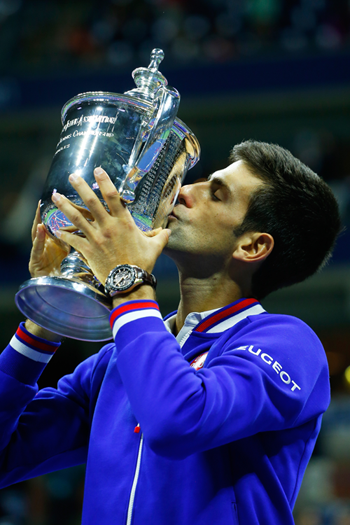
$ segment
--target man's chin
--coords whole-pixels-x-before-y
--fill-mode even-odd
[[[181,241],[173,230],[172,228],[172,224],[171,223],[169,227],[169,224],[168,227],[172,233],[171,234],[169,238],[168,242],[163,251],[163,252],[167,254],[171,252],[176,251],[179,249],[179,245],[182,245]]]

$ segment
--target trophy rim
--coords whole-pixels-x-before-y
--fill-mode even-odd
[[[200,144],[196,136],[192,131],[181,119],[177,117],[174,121],[173,128],[175,127],[183,133],[184,133],[185,137],[188,141],[190,148],[191,146],[191,151],[187,150],[190,156],[190,164],[189,169],[193,168],[197,164],[200,159],[201,149]]]
[[[76,104],[87,102],[107,102],[117,107],[120,102],[129,104],[137,108],[142,111],[151,112],[154,110],[152,103],[137,97],[112,92],[100,91],[91,91],[78,94],[67,101],[62,108],[61,113],[61,121],[63,126],[68,113]],[[190,159],[190,164],[189,169],[193,168],[196,165],[200,158],[201,150],[200,144],[196,136],[192,131],[180,118],[176,117],[172,127],[184,137],[181,138],[188,140]]]
[[[125,94],[121,94],[112,92],[100,91],[90,91],[88,92],[84,92],[77,95],[68,100],[63,106],[61,112],[61,122],[64,126],[66,117],[69,111],[76,105],[80,103],[89,102],[108,102],[113,105],[117,105],[121,102],[127,103],[140,108],[141,110],[152,111],[154,106],[149,102],[135,97],[129,96]]]

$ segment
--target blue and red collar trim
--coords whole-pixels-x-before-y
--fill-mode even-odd
[[[207,333],[216,327],[215,332],[221,332],[219,325],[224,324],[230,319],[235,322],[235,317],[244,318],[251,314],[261,313],[265,311],[257,300],[252,298],[247,299],[242,299],[218,310],[206,317],[198,324],[194,330],[194,332]]]

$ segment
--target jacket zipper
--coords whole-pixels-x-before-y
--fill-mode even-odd
[[[137,485],[140,472],[141,459],[143,446],[143,434],[141,434],[141,436],[139,446],[136,466],[135,471],[134,478],[130,494],[127,516],[127,518],[126,525],[131,525],[133,510],[135,496],[136,490]]]
[[[183,337],[179,343],[180,348],[182,348],[185,343],[192,333],[193,330],[189,330]]]
[[[130,494],[127,517],[126,525],[131,525],[132,519],[134,502],[139,475],[140,473],[141,459],[143,447],[143,434],[141,434],[140,442],[139,445],[137,461],[135,471],[134,478]],[[192,330],[189,330],[184,336],[179,344],[181,348],[192,333]]]

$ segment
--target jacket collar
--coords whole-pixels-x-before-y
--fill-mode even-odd
[[[180,342],[189,332],[215,334],[220,333],[232,327],[239,322],[249,316],[259,314],[266,311],[257,300],[251,298],[249,299],[241,299],[221,308],[204,312],[192,312],[187,316],[184,324],[176,338]],[[165,325],[168,331],[172,332],[173,327],[175,320],[176,312],[174,312],[164,319]]]
[[[208,315],[198,324],[194,330],[195,332],[204,333],[220,333],[232,327],[239,322],[249,316],[259,314],[265,312],[265,310],[257,300],[251,298],[249,299],[241,299],[224,307],[219,309]]]

